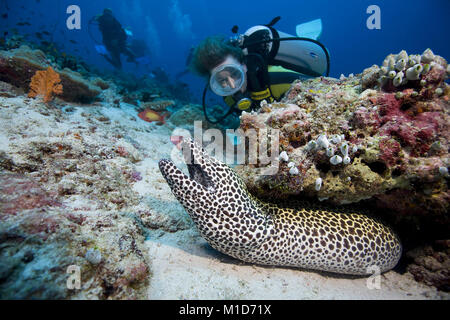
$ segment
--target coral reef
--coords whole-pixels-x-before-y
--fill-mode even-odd
[[[38,71],[46,70],[50,65],[46,56],[41,50],[33,50],[24,45],[19,48],[7,51],[0,51],[0,80],[28,91],[32,77]],[[63,70],[56,70],[59,74],[64,91],[59,97],[65,101],[72,102],[88,103],[94,100],[95,97],[99,95],[102,89],[85,79],[78,73],[66,68]]]
[[[1,81],[0,82],[0,96],[5,97],[13,97],[24,94],[24,91],[8,83]]]
[[[143,180],[135,164],[143,160],[139,144],[130,138],[123,138],[111,124],[111,120],[100,113],[101,108],[90,107],[88,112],[66,112],[44,104],[38,100],[0,97],[0,169],[0,240],[0,297],[14,299],[30,299],[95,298],[99,299],[144,298],[150,274],[149,258],[145,252],[144,243],[146,231],[139,212],[152,212],[149,208],[140,204],[141,197],[133,189],[134,184]],[[66,287],[68,266],[79,266],[82,279],[80,290],[72,290]],[[127,132],[135,121],[129,120]]]
[[[240,129],[280,129],[280,150],[286,159],[280,162],[278,172],[271,176],[259,176],[261,165],[242,165],[237,167],[238,172],[243,176],[251,191],[262,197],[284,198],[292,196],[311,197],[333,204],[347,204],[369,199],[380,207],[395,211],[395,220],[408,219],[419,225],[422,218],[433,222],[441,236],[448,235],[450,194],[447,173],[450,165],[449,145],[450,131],[450,88],[444,81],[446,77],[447,63],[442,57],[435,55],[428,49],[421,55],[406,56],[406,52],[388,56],[381,68],[375,65],[365,70],[362,74],[342,79],[322,78],[295,82],[282,102],[269,104],[258,112],[242,113]]]
[[[154,100],[156,101],[147,102],[143,103],[139,106],[141,110],[149,109],[160,112],[163,111],[164,111],[169,107],[174,105],[177,103],[173,100]]]
[[[432,245],[422,246],[407,252],[406,256],[413,261],[407,268],[408,272],[412,274],[416,280],[436,287],[441,290],[449,292],[450,290],[450,240],[443,240],[439,241],[435,241]]]
[[[46,103],[52,100],[54,95],[59,95],[63,93],[63,88],[61,84],[60,85],[61,80],[58,73],[55,72],[52,67],[48,67],[45,71],[36,71],[36,74],[31,78],[30,89],[28,96],[34,98],[38,96],[43,96],[43,101]]]

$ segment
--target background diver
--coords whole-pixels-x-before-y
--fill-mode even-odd
[[[127,34],[118,21],[113,15],[111,9],[105,7],[103,14],[95,16],[94,20],[98,22],[99,29],[102,34],[102,41],[105,47],[108,52],[100,50],[100,54],[117,69],[121,69],[122,66],[120,54],[124,54],[128,57],[126,61],[136,63],[135,56],[127,46]]]
[[[277,17],[267,25],[260,25],[250,28],[242,35],[236,36],[229,40],[219,36],[212,36],[205,39],[195,48],[190,64],[190,69],[201,76],[209,79],[203,95],[203,107],[206,119],[212,123],[217,123],[223,120],[232,113],[239,114],[244,110],[258,109],[262,100],[269,102],[279,101],[290,87],[293,81],[303,78],[314,77],[329,73],[329,55],[327,49],[317,40],[321,33],[321,20],[319,19],[306,23],[297,26],[297,38],[272,28],[281,17]],[[229,107],[229,111],[222,116],[212,120],[208,117],[205,104],[205,98],[208,88],[216,94],[223,97],[225,102]],[[234,26],[232,32],[237,33],[238,26]]]

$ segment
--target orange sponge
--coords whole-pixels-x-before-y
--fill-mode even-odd
[[[30,89],[28,96],[34,98],[38,95],[42,96],[45,103],[49,102],[53,99],[53,95],[62,94],[63,90],[60,77],[58,73],[54,71],[52,67],[48,67],[46,71],[37,71],[33,77],[31,78]]]

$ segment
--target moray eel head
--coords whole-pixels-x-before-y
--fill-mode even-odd
[[[160,160],[159,165],[160,171],[170,187],[174,195],[187,211],[196,224],[203,237],[214,247],[220,251],[232,255],[236,252],[261,244],[270,234],[273,227],[272,218],[257,208],[258,204],[254,198],[249,195],[245,184],[242,180],[230,167],[208,155],[202,147],[190,139],[184,139],[181,143],[182,151],[189,175],[184,174],[172,161],[165,159]]]

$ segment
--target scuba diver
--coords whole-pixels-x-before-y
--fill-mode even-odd
[[[270,103],[274,101],[280,101],[294,80],[320,76],[324,74],[328,77],[330,64],[328,50],[317,40],[321,33],[321,20],[319,19],[306,23],[297,26],[297,38],[277,30],[272,26],[281,19],[277,17],[268,24],[255,26],[249,29],[242,35],[238,35],[228,40],[223,37],[217,36],[208,37],[196,47],[189,67],[193,72],[209,79],[203,94],[203,109],[207,120],[214,124],[220,122],[232,114],[238,115],[244,110],[248,111],[259,109],[261,101],[265,100]],[[216,117],[216,121],[209,118],[206,109],[205,98],[208,88],[218,95],[222,96],[229,109],[223,116]],[[239,28],[235,25],[232,30],[235,35]]]
[[[129,49],[126,42],[127,38],[127,34],[121,25],[113,15],[111,9],[105,8],[102,14],[93,18],[98,24],[100,32],[102,33],[103,43],[110,56],[104,50],[99,52],[103,57],[117,69],[121,69],[122,65],[121,60],[121,54],[126,54],[128,62],[134,62],[136,63],[134,54]]]

